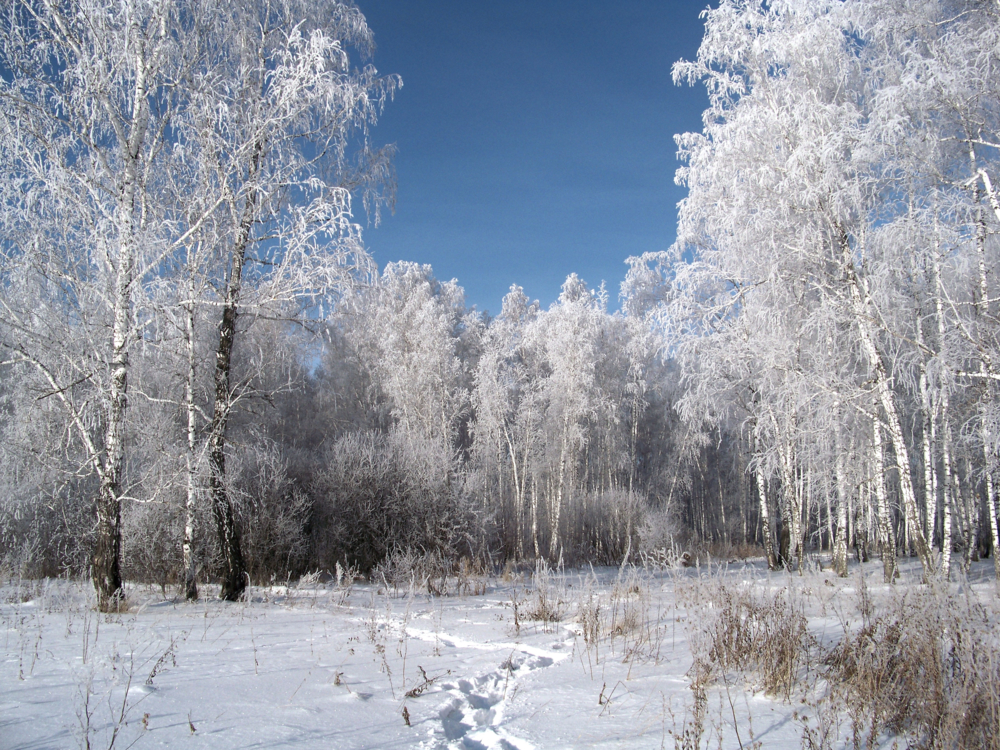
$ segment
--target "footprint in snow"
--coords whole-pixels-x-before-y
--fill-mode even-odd
[[[429,748],[439,748],[477,750],[532,750],[533,746],[525,740],[513,737],[501,727],[506,699],[514,693],[515,680],[531,672],[551,666],[556,661],[550,657],[516,651],[495,670],[471,679],[462,679],[455,683],[441,685],[452,696],[439,712],[441,728],[433,731]]]

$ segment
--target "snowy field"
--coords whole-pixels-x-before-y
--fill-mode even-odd
[[[704,642],[722,598],[737,591],[770,598],[805,615],[810,638],[817,644],[832,643],[860,622],[858,589],[863,575],[870,598],[897,601],[920,589],[917,569],[905,564],[901,580],[893,588],[882,584],[878,562],[853,567],[849,579],[816,568],[805,575],[769,574],[760,562],[679,570],[605,569],[437,581],[433,586],[448,595],[369,584],[253,588],[248,602],[219,603],[207,585],[195,604],[165,598],[158,588],[131,588],[128,614],[98,615],[89,585],[58,580],[7,583],[2,589],[3,664],[0,674],[0,748],[138,747],[229,748],[547,748],[804,747],[804,728],[816,725],[815,687],[768,694],[746,674],[728,673],[706,682],[700,713],[695,710],[693,652],[707,653]],[[996,624],[997,598],[990,561],[975,564],[968,577],[945,593],[977,608],[992,629]],[[835,725],[825,741],[834,748],[847,740],[847,721]]]

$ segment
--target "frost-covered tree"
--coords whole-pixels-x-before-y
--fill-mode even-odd
[[[525,528],[529,495],[529,469],[537,438],[537,423],[540,416],[538,388],[529,371],[524,348],[526,330],[540,313],[538,303],[530,301],[520,286],[513,285],[503,301],[500,315],[483,332],[480,356],[474,374],[474,385],[471,396],[475,415],[473,451],[481,492],[493,500],[489,509],[499,528],[506,556],[522,559],[527,556]],[[532,538],[537,545],[537,511],[533,515]],[[536,547],[532,552],[537,558],[539,551]]]
[[[126,467],[126,429],[131,351],[143,333],[143,315],[133,306],[137,288],[182,241],[170,228],[168,210],[174,203],[170,184],[162,178],[176,159],[172,143],[174,119],[184,104],[184,84],[199,58],[198,6],[180,7],[166,0],[130,0],[121,3],[90,0],[59,4],[26,0],[5,4],[0,23],[0,107],[3,111],[0,140],[1,212],[2,341],[8,360],[23,363],[30,372],[36,397],[59,402],[82,450],[81,472],[94,471],[100,481],[96,501],[96,531],[91,570],[101,609],[115,609],[123,597],[120,567],[121,501],[130,491]]]
[[[678,136],[680,154],[688,163],[677,175],[690,192],[681,206],[676,288],[664,325],[685,365],[689,414],[720,415],[738,403],[755,439],[755,466],[775,465],[783,525],[791,528],[793,550],[801,543],[811,486],[836,499],[835,559],[843,573],[852,469],[843,464],[845,446],[861,441],[873,448],[861,473],[871,477],[872,531],[890,570],[898,541],[916,552],[928,577],[948,568],[952,509],[965,513],[963,549],[973,555],[978,502],[960,501],[956,484],[980,481],[970,466],[984,464],[965,448],[959,463],[952,435],[958,425],[989,422],[954,407],[957,392],[977,380],[991,380],[990,253],[996,250],[988,204],[992,153],[997,117],[993,87],[998,9],[990,3],[788,2],[727,2],[706,13],[706,32],[697,60],[676,65],[675,79],[705,82],[710,97],[703,133]],[[931,552],[938,489],[944,487],[940,567]],[[884,480],[890,477],[901,523],[898,535]],[[985,472],[986,505],[995,516],[991,474]],[[826,442],[814,436],[832,432],[838,439]],[[761,497],[768,477],[757,474]]]
[[[404,262],[387,264],[376,284],[364,290],[356,302],[355,321],[351,334],[378,387],[389,402],[392,416],[399,430],[413,439],[434,443],[446,454],[464,447],[467,421],[469,417],[470,358],[477,348],[480,329],[478,314],[465,308],[464,290],[455,281],[441,282],[435,279],[430,266]]]
[[[126,455],[131,350],[161,329],[147,303],[154,280],[173,287],[175,304],[186,310],[187,342],[192,343],[198,317],[218,311],[213,406],[206,432],[210,487],[225,566],[223,597],[237,597],[245,585],[236,526],[226,490],[226,431],[235,402],[253,390],[254,352],[240,352],[239,340],[253,320],[271,318],[307,324],[318,319],[343,289],[367,271],[368,261],[351,213],[351,192],[361,192],[373,212],[391,196],[390,151],[370,148],[367,131],[399,80],[379,77],[373,67],[354,68],[349,52],[365,57],[373,48],[371,33],[358,9],[341,3],[132,0],[122,3],[82,0],[61,4],[21,0],[5,5],[0,40],[0,104],[4,111],[0,150],[2,209],[3,344],[7,361],[32,371],[38,395],[61,403],[85,455],[80,470],[98,474],[97,529],[92,571],[102,609],[121,601],[120,548],[121,501],[130,491]],[[190,368],[187,383],[188,436],[196,434]]]
[[[215,46],[191,83],[192,99],[179,140],[200,166],[199,176],[203,191],[214,198],[212,220],[197,228],[220,251],[225,263],[214,276],[221,311],[215,360],[213,409],[208,432],[209,485],[224,564],[222,598],[237,598],[246,585],[238,532],[226,483],[226,434],[234,403],[252,391],[253,379],[244,375],[233,377],[240,335],[257,317],[312,321],[359,275],[367,274],[369,262],[351,213],[351,190],[361,190],[374,211],[387,196],[379,190],[390,185],[389,150],[376,151],[368,146],[368,130],[399,83],[398,79],[379,77],[374,67],[354,68],[348,53],[352,48],[365,57],[373,50],[372,34],[358,8],[335,2],[280,2],[221,3],[208,20]]]

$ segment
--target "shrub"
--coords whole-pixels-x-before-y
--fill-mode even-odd
[[[233,496],[241,530],[242,549],[248,573],[252,581],[259,584],[298,577],[308,569],[310,560],[310,543],[309,526],[312,514],[312,500],[304,489],[289,477],[286,464],[276,448],[265,444],[240,455],[233,483]]]
[[[996,637],[985,611],[958,597],[936,590],[908,592],[896,598],[885,611],[878,611],[862,588],[862,625],[856,632],[847,634],[826,658],[833,705],[846,711],[851,721],[854,747],[875,747],[884,733],[909,735],[915,748],[1000,748],[1000,666]]]
[[[785,591],[757,594],[750,589],[733,589],[720,584],[708,598],[711,605],[697,619],[698,632],[693,634],[692,643],[695,659],[692,669],[695,684],[704,684],[714,678],[736,672],[753,685],[757,685],[770,694],[782,694],[788,698],[802,671],[810,662],[811,653],[817,644],[808,631],[806,618],[801,605],[789,599]]]
[[[327,455],[326,468],[313,483],[312,492],[315,498],[312,531],[315,558],[318,565],[331,570],[336,561],[346,561],[367,574],[395,550],[408,550],[416,556],[435,555],[441,559],[454,560],[469,549],[473,525],[470,511],[452,471],[453,457],[431,444],[414,442],[397,433],[386,435],[374,432],[348,434],[337,441]]]

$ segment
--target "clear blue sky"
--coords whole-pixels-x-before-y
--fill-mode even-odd
[[[395,259],[430,263],[439,279],[456,278],[466,291],[469,303],[496,315],[511,283],[517,283],[546,307],[557,297],[565,276],[575,271],[593,287],[606,280],[615,309],[626,256],[668,248],[675,238],[676,204],[685,193],[672,182],[676,167],[674,133],[701,129],[701,113],[708,101],[703,89],[672,85],[670,70],[674,60],[694,57],[704,28],[698,16],[708,0],[535,1],[513,0],[356,0],[373,30],[378,48],[372,61],[381,73],[401,74],[404,84],[373,133],[376,143],[396,142],[399,191],[395,215],[385,215],[380,226],[365,229],[365,241],[380,267]]]

